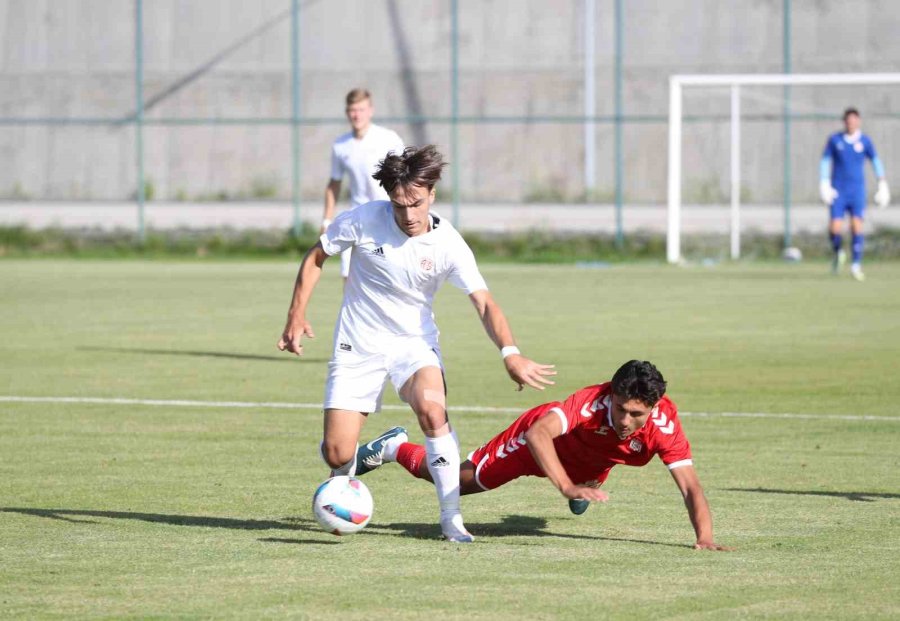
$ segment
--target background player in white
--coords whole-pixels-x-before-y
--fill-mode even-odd
[[[880,207],[885,207],[891,199],[885,176],[884,167],[876,152],[871,139],[861,132],[861,122],[859,112],[854,108],[848,108],[843,114],[844,132],[837,132],[829,136],[820,163],[820,192],[823,202],[830,207],[830,224],[829,231],[834,252],[833,270],[836,274],[845,260],[842,244],[842,231],[845,214],[849,212],[851,216],[852,248],[851,275],[858,280],[864,280],[861,264],[864,244],[863,225],[866,202],[864,163],[866,159],[870,159],[879,184],[873,200]]]
[[[345,112],[351,127],[351,131],[338,137],[333,144],[331,158],[331,176],[325,192],[322,233],[334,219],[336,203],[341,190],[342,180],[345,175],[349,178],[349,197],[350,209],[374,200],[388,200],[387,192],[371,178],[379,162],[391,151],[401,153],[405,145],[398,134],[391,130],[372,123],[373,109],[370,91],[356,87],[347,94]],[[341,253],[341,275],[346,279],[349,274],[351,248]]]
[[[322,456],[337,475],[356,473],[358,441],[367,414],[379,410],[384,383],[388,376],[400,396],[415,412],[424,435],[428,469],[435,484],[440,506],[440,523],[444,537],[455,542],[471,542],[459,509],[459,446],[447,416],[442,362],[432,308],[434,295],[446,279],[468,294],[490,339],[499,347],[508,374],[521,388],[525,384],[538,389],[553,383],[547,376],[555,375],[552,366],[538,364],[520,354],[505,316],[488,291],[469,247],[451,224],[429,210],[435,198],[434,188],[445,164],[433,145],[386,156],[374,176],[390,196],[390,201],[375,201],[339,215],[302,260],[279,349],[301,355],[303,336],[314,336],[305,312],[325,259],[351,247],[355,252],[335,330],[333,356],[328,367],[324,405],[325,414]],[[377,450],[372,442],[366,448]]]

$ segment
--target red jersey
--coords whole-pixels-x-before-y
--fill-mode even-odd
[[[671,469],[692,464],[690,446],[683,432],[674,403],[664,396],[651,413],[643,427],[621,441],[616,434],[611,421],[611,384],[605,383],[581,389],[563,401],[544,404],[524,413],[506,429],[474,452],[469,457],[476,466],[476,480],[484,489],[492,489],[522,475],[545,476],[528,449],[525,434],[534,422],[546,415],[554,414],[560,417],[563,433],[554,439],[555,449],[568,476],[576,483],[601,483],[605,481],[611,468],[618,464],[641,466],[647,464],[655,454]]]

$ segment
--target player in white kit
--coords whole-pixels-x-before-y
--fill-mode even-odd
[[[398,134],[391,130],[372,123],[373,109],[370,91],[356,87],[347,94],[345,112],[352,130],[336,139],[332,147],[330,180],[326,188],[322,226],[323,233],[333,219],[344,175],[349,178],[349,197],[350,209],[374,200],[388,200],[387,192],[372,178],[379,161],[392,151],[398,153],[402,152],[404,145]],[[349,274],[351,248],[341,253],[341,275],[346,279]]]
[[[324,435],[321,454],[335,475],[356,473],[358,440],[368,413],[379,411],[385,380],[389,377],[398,394],[415,412],[424,435],[428,468],[434,481],[440,506],[440,524],[445,539],[465,543],[473,541],[460,516],[459,445],[447,416],[443,367],[432,308],[434,295],[446,279],[468,294],[490,338],[500,350],[508,375],[522,388],[525,384],[538,389],[552,383],[553,367],[536,363],[520,354],[505,316],[489,292],[470,248],[449,222],[429,210],[435,198],[434,186],[445,164],[433,145],[386,156],[374,176],[389,195],[390,201],[374,201],[339,215],[305,256],[300,267],[279,349],[301,355],[303,336],[314,337],[305,311],[326,259],[351,247],[355,250],[334,335],[333,355],[328,367],[324,405]],[[382,459],[385,439],[406,433],[399,427],[367,445],[364,459],[370,466]]]

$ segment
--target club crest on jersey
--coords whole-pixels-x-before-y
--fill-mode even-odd
[[[857,141],[858,142],[854,143],[854,147],[853,147],[856,152],[859,153],[863,152],[864,148],[863,144],[861,142]]]
[[[422,270],[427,272],[432,271],[433,267],[433,261],[429,258],[425,258],[421,259],[420,264]]]
[[[631,451],[636,453],[641,451],[643,447],[642,442],[638,439],[632,439],[629,444],[629,448]]]

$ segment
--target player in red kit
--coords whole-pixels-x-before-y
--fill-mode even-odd
[[[689,443],[683,432],[674,403],[665,397],[666,381],[651,362],[631,360],[618,369],[610,382],[587,387],[572,394],[565,401],[546,403],[523,413],[505,430],[471,453],[460,466],[461,494],[470,494],[492,490],[522,476],[547,477],[569,501],[570,509],[577,514],[583,513],[591,502],[607,502],[608,496],[600,487],[616,464],[644,467],[656,454],[668,468],[684,499],[696,536],[695,549],[730,550],[715,543],[710,510],[694,467]],[[431,480],[423,446],[407,442],[405,430],[394,428],[360,449],[357,476],[376,468],[384,462],[397,461],[416,477]]]

